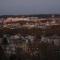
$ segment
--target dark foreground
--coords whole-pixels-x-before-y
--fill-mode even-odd
[[[12,32],[3,33],[5,32],[0,33],[0,39],[1,37],[0,41],[1,39],[0,46],[0,60],[60,60],[60,41],[59,43],[59,44],[56,45],[53,40],[54,40],[57,39],[58,41],[58,38],[54,38],[57,36],[60,36],[58,33],[57,35],[58,31],[53,33],[52,31],[51,35],[49,31],[49,33],[45,32],[47,33],[43,32],[40,32],[40,30],[38,31],[33,30],[35,31],[32,30],[28,31],[29,30],[22,30],[20,31],[19,29],[20,33],[13,33],[14,31],[11,33]],[[50,41],[49,43],[48,39],[44,39],[48,41],[41,41],[43,40],[42,37],[46,37],[46,36],[51,40],[53,41]],[[20,37],[18,38],[14,39],[16,38],[11,38],[12,36],[16,36],[16,35]],[[35,38],[30,38],[32,36]],[[56,36],[53,38],[52,37],[52,36]],[[17,32],[16,29],[15,32]],[[33,39],[33,41],[30,40]],[[33,31],[33,35],[32,33]],[[60,40],[60,37],[59,39]]]

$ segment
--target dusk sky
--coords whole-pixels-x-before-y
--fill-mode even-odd
[[[31,14],[60,14],[60,0],[0,0],[0,15],[18,15]]]

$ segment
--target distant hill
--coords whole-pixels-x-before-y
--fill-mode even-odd
[[[35,14],[34,14],[32,15],[1,15],[0,18],[4,18],[11,17],[15,18],[16,17],[33,17],[44,18],[48,18],[53,16],[51,15],[54,15],[56,17],[60,17],[60,14],[37,14],[39,15]]]

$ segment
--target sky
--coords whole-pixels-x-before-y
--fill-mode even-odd
[[[0,15],[19,15],[32,14],[60,14],[60,0],[0,0]]]

